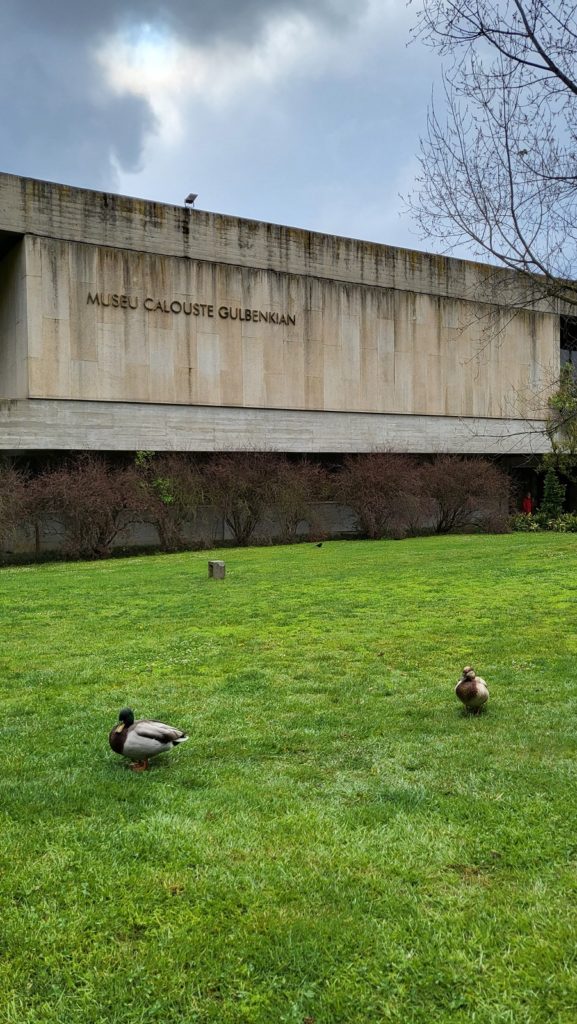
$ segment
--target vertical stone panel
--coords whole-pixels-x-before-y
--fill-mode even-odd
[[[497,308],[461,299],[325,279],[229,265],[30,237],[26,242],[24,313],[18,322],[26,326],[25,357],[3,354],[5,391],[15,391],[15,366],[21,366],[20,394],[61,399],[243,406],[262,408],[484,417],[512,415],[511,400],[529,389],[546,393],[548,379],[558,372],[558,318],[525,310],[513,317]],[[13,304],[4,285],[3,323],[13,322],[10,337],[15,335]],[[402,273],[407,273],[411,261],[406,258]]]
[[[0,262],[0,398],[24,398],[28,396],[28,332],[26,278],[26,258],[25,243],[19,242]]]
[[[198,378],[197,389],[197,400],[204,404],[221,404],[221,362],[219,338],[218,334],[200,330],[197,334],[197,372]]]

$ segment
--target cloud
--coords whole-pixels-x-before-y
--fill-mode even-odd
[[[109,35],[126,26],[152,25],[197,42],[218,38],[245,42],[254,36],[272,16],[282,16],[288,12],[304,12],[312,20],[319,20],[338,29],[356,21],[366,7],[368,0],[359,0],[353,5],[347,0],[209,0],[101,0],[97,3],[80,3],[76,0],[23,0],[4,0],[3,8],[9,22],[33,27],[44,35],[85,41]]]
[[[174,142],[194,117],[199,105],[212,109],[217,109],[243,102],[247,94],[256,89],[268,89],[304,67],[314,67],[315,76],[321,73],[321,65],[326,61],[328,48],[319,28],[302,14],[293,12],[282,17],[276,16],[265,26],[259,36],[241,45],[228,39],[218,39],[200,46],[146,27],[138,34],[120,34],[107,41],[98,54],[106,83],[120,96],[131,96],[145,100],[164,129],[164,134]]]
[[[179,203],[190,190],[200,193],[202,208],[344,234],[415,245],[399,212],[399,177],[410,177],[420,118],[424,119],[435,56],[405,45],[413,15],[401,0],[179,0],[99,0],[98,4],[66,0],[2,0],[0,7],[0,170]]]
[[[41,53],[29,46],[25,60],[26,74],[22,74],[23,63],[21,57],[6,46],[0,45],[0,71],[1,169],[27,175],[81,183],[103,183],[109,180],[112,161],[126,170],[137,170],[144,136],[154,128],[154,116],[147,102],[132,95],[116,96],[102,88],[100,75],[83,65],[82,56],[60,48],[61,59],[48,68]]]
[[[158,132],[147,140],[142,173],[119,173],[122,191],[178,204],[189,191],[199,192],[199,208],[334,233],[415,246],[419,239],[411,232],[398,193],[410,190],[420,119],[424,122],[435,55],[405,46],[412,14],[397,0],[373,0],[353,24],[329,31],[319,20],[311,22],[299,11],[270,18],[262,32],[241,45],[215,38],[201,46],[157,30],[146,30],[138,35],[119,32],[99,51],[108,81],[123,95],[146,97],[157,117]]]
[[[220,34],[199,43],[196,39],[174,35],[158,25],[143,25],[138,31],[122,29],[110,37],[97,53],[107,85],[120,96],[131,96],[145,100],[156,116],[160,134],[173,145],[198,117],[199,107],[216,111],[228,106],[239,108],[247,102],[258,103],[264,93],[272,104],[276,86],[296,83],[299,78],[314,82],[325,76],[342,79],[359,71],[383,29],[399,22],[399,9],[394,0],[357,4],[354,24],[338,14],[335,3],[318,4],[312,18],[308,9],[306,15],[297,1],[293,5],[259,5],[270,13],[259,33],[241,40]],[[323,17],[330,9],[334,17],[329,31]]]
[[[97,3],[80,3],[76,0],[4,0],[0,17],[0,117],[2,122],[1,169],[100,187],[114,186],[118,171],[133,172],[140,168],[145,140],[160,127],[176,129],[180,122],[178,93],[209,92],[215,101],[226,96],[239,80],[268,80],[279,72],[273,67],[287,46],[283,67],[289,68],[297,47],[320,30],[328,35],[344,33],[362,14],[366,3],[349,4],[347,0],[201,0],[101,0]],[[217,65],[219,86],[213,72]]]

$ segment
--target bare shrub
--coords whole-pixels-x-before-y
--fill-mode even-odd
[[[183,531],[186,525],[193,522],[204,496],[204,479],[201,470],[193,458],[187,455],[175,453],[157,456],[150,452],[138,452],[136,459],[136,465],[148,490],[150,499],[150,515],[158,531],[161,548],[165,551],[181,550],[187,546]]]
[[[316,534],[318,527],[313,508],[314,502],[322,499],[327,489],[327,477],[326,472],[321,465],[305,460],[295,462],[285,459],[279,459],[275,467],[275,473],[272,484],[274,506],[280,522],[282,540],[289,543],[295,542],[300,525],[308,523],[310,532]]]
[[[204,470],[205,492],[208,501],[215,506],[224,519],[238,545],[244,546],[248,544],[259,522],[263,519],[267,507],[274,502],[274,481],[280,469],[281,458],[273,453],[253,451],[240,451],[218,455],[207,463]]]
[[[510,480],[495,464],[483,459],[444,455],[437,457],[431,462],[421,467],[423,507],[427,509],[431,528],[439,535],[470,526],[475,526],[491,532],[503,532],[507,526]]]
[[[0,546],[5,545],[10,539],[16,528],[25,522],[28,510],[28,503],[27,480],[25,474],[20,470],[8,463],[0,462]]]
[[[336,498],[351,508],[357,519],[359,528],[365,536],[371,539],[379,539],[386,536],[400,538],[417,528],[419,515],[419,467],[415,460],[407,456],[383,452],[378,452],[351,456],[346,459],[343,470],[335,480]]]
[[[60,522],[64,530],[64,551],[71,557],[91,558],[108,556],[114,543],[136,522],[150,521],[152,508],[150,496],[135,467],[114,467],[100,457],[88,455],[43,474],[34,483],[34,504],[37,514],[50,517]]]

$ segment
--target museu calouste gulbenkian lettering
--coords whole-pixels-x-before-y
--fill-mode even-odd
[[[547,449],[541,426],[547,412],[547,395],[560,370],[560,316],[537,302],[510,315],[514,274],[481,264],[179,207],[0,174],[0,449],[9,452],[49,450],[130,451],[142,449],[204,452],[256,448],[305,453],[372,451],[378,448],[404,452],[529,453]]]

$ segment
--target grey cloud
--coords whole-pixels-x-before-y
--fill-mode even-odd
[[[0,148],[0,170],[84,185],[114,186],[116,164],[126,170],[138,169],[144,135],[154,127],[154,118],[147,104],[136,97],[111,95],[104,87],[99,71],[87,47],[43,36],[34,31],[18,34],[15,26],[6,34],[0,25],[0,117],[2,124]]]
[[[149,23],[164,26],[193,40],[228,37],[244,41],[254,35],[271,16],[293,11],[304,12],[309,17],[339,28],[357,19],[366,7],[366,0],[359,0],[353,5],[347,0],[161,0],[102,0],[98,3],[80,3],[76,0],[25,0],[24,4],[16,0],[4,0],[3,8],[7,16],[13,23],[31,27],[37,32],[39,27],[58,38],[82,38],[85,44],[95,37],[106,35],[118,28]]]
[[[257,36],[270,18],[293,10],[325,23],[327,31],[340,31],[361,15],[366,3],[350,4],[347,0],[191,0],[101,0],[97,3],[84,3],[73,0],[4,0],[0,17],[0,117],[3,127],[0,148],[0,169],[16,173],[102,187],[114,187],[114,164],[128,171],[138,167],[146,134],[154,128],[154,116],[145,101],[132,97],[120,97],[108,92],[94,55],[99,43],[118,29],[136,29],[145,24],[157,25],[198,44],[224,38],[246,43]]]

